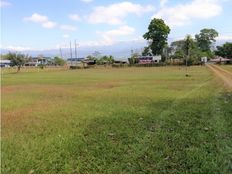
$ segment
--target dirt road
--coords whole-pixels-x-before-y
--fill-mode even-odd
[[[205,65],[212,70],[215,74],[216,75],[223,80],[224,84],[227,88],[232,89],[232,72],[222,69],[220,66],[216,65]]]

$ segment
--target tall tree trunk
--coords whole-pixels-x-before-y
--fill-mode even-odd
[[[18,66],[17,71],[18,73],[20,71],[21,67],[22,66]]]

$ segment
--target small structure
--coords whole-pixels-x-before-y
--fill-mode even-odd
[[[82,64],[82,62],[86,59],[84,58],[68,58],[67,61],[68,66],[77,66],[81,64]]]
[[[52,59],[49,57],[33,57],[31,58],[30,58],[28,62],[25,63],[25,66],[35,66],[36,67],[40,65],[52,65],[53,63],[52,64]]]
[[[39,64],[44,65],[46,65],[48,61],[48,57],[38,57],[37,59],[39,63]]]
[[[123,60],[114,60],[114,64],[113,62],[114,65],[119,65],[128,64],[127,61]]]
[[[139,64],[148,64],[159,63],[161,60],[161,55],[156,55],[158,56],[141,56],[138,58],[139,62]]]
[[[26,61],[25,66],[33,66],[37,67],[40,63],[38,60],[38,58],[31,58],[27,63]]]
[[[0,60],[0,67],[10,67],[11,63],[11,61],[9,60]]]
[[[68,58],[67,61],[67,65],[72,69],[87,68],[88,66],[87,62],[85,62],[85,58]]]
[[[87,64],[88,65],[95,65],[96,64],[96,60],[92,60],[86,59],[81,62],[83,62]]]
[[[231,62],[232,62],[232,60],[230,59],[225,58],[217,56],[218,57],[214,57],[216,58],[210,60],[211,63],[222,64],[227,64]]]
[[[207,57],[201,57],[201,63],[203,64],[207,63]]]

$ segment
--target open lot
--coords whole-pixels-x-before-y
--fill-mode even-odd
[[[2,151],[2,173],[143,173],[232,173],[232,91],[223,87],[222,82],[208,67],[194,67],[188,68],[189,77],[185,77],[185,68],[175,67],[156,67],[154,68],[88,69],[84,70],[40,72],[23,72],[15,74],[3,73],[2,78],[2,101],[1,105],[2,115],[1,121]]]

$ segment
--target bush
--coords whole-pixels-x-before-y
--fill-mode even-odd
[[[38,67],[41,69],[43,69],[47,66],[43,64],[39,64]]]
[[[69,69],[73,69],[71,70],[76,69],[82,69],[82,67],[78,66],[70,66]]]

